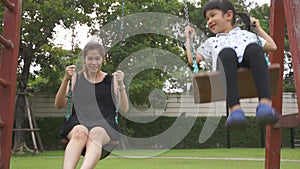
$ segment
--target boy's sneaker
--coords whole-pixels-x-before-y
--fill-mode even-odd
[[[258,105],[256,109],[256,121],[258,125],[263,126],[272,124],[276,123],[279,119],[278,115],[277,114],[273,108],[269,105],[265,104],[262,104],[262,103]]]
[[[232,111],[228,117],[225,124],[225,127],[230,130],[233,129],[245,129],[247,127],[248,123],[248,121],[244,114],[243,110],[239,109],[235,109],[237,110]]]

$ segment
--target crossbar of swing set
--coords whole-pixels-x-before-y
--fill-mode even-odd
[[[14,46],[13,42],[9,39],[6,39],[4,36],[0,35],[0,42],[8,49],[12,49]],[[7,0],[1,0],[1,1],[4,5],[10,12],[14,12],[15,8],[15,4],[10,2]],[[1,80],[0,82],[1,84]]]
[[[7,0],[1,0],[3,4],[4,4],[6,8],[10,10],[11,12],[15,10],[15,4],[10,2]]]
[[[5,87],[7,87],[10,83],[5,80],[1,78],[0,79],[0,86]]]
[[[6,126],[5,123],[6,122],[1,121],[1,118],[0,120],[0,128],[4,128]]]
[[[7,39],[1,35],[0,36],[0,42],[8,49],[12,49],[14,46],[13,42],[9,39]]]
[[[0,35],[0,43],[4,45],[7,49],[12,49],[14,46],[13,42],[9,39],[7,39],[2,35]],[[1,0],[1,1],[5,6],[5,7],[11,11],[14,11],[15,7],[15,4],[10,2],[7,0]],[[0,86],[5,87],[7,87],[9,84],[10,83],[5,80],[1,78],[0,79]]]

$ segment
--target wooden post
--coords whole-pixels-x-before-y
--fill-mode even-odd
[[[300,15],[299,11],[300,7],[300,3],[299,0],[287,0],[289,1],[284,0],[283,2],[284,10],[286,18],[286,25],[287,25],[290,48],[291,53],[292,57],[292,63],[294,75],[294,80],[296,91],[297,100],[298,106],[298,118],[299,120],[300,112],[300,84],[300,44],[299,46],[300,40],[300,30],[299,26],[300,22]]]
[[[1,39],[7,41],[6,45],[7,46],[3,45],[1,51],[0,79],[0,114],[0,128],[1,132],[0,137],[0,165],[1,169],[9,169],[11,148],[12,140],[12,130],[14,118],[14,104],[16,92],[16,79],[18,59],[20,36],[20,28],[22,0],[2,0],[2,3],[4,3],[5,7],[2,38]]]
[[[273,63],[279,63],[281,69],[279,75],[278,86],[277,90],[276,95],[272,97],[272,105],[276,110],[278,114],[282,115],[282,97],[283,79],[284,61],[283,63],[284,55],[284,28],[285,22],[283,6],[283,0],[271,0],[270,13],[270,34],[276,43],[278,48],[276,52],[272,53],[270,56],[270,61]],[[266,127],[265,162],[265,169],[280,169],[280,159],[281,137],[281,128],[275,128],[271,125]]]
[[[300,31],[299,26],[300,20],[300,16],[299,12],[300,6],[299,0],[272,0],[271,2],[270,33],[273,38],[277,44],[278,49],[271,57],[271,61],[281,64],[282,69],[281,70],[279,84],[277,94],[275,97],[272,97],[273,106],[277,111],[281,115],[278,123],[273,126],[267,126],[266,154],[266,158],[265,165],[266,169],[280,169],[280,160],[281,138],[281,128],[288,127],[293,127],[300,126],[300,85],[300,45],[299,47],[300,39]],[[284,39],[284,30],[285,20],[288,30],[288,35],[289,39],[292,58],[292,62],[294,75],[294,79],[296,91],[298,107],[298,112],[294,114],[282,115],[282,95],[283,77]]]

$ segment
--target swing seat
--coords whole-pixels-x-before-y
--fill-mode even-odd
[[[107,144],[102,147],[102,149],[101,156],[99,160],[101,160],[105,158],[110,155],[110,154],[113,150],[114,149],[118,146],[119,142],[118,140],[115,140],[111,141]],[[68,139],[61,139],[61,144],[62,142],[65,146],[66,147],[69,141]],[[86,149],[85,147],[82,151],[81,155],[84,156],[86,151]]]
[[[202,73],[195,74],[193,78],[194,94],[194,103],[196,104],[203,103],[207,103],[226,100],[225,92],[226,90],[221,79],[220,72],[205,72],[207,73],[200,72]],[[238,76],[238,80],[239,96],[240,99],[245,98],[249,98],[258,97],[256,88],[251,72],[249,68],[239,68],[237,72]],[[270,84],[271,96],[274,96],[276,94],[278,83],[280,71],[280,64],[276,63],[272,64],[268,67],[270,74]]]

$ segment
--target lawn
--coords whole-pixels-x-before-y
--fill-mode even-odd
[[[141,150],[119,151],[114,151],[117,155],[113,155],[99,162],[96,169],[196,169],[215,169],[219,168],[226,169],[264,169],[264,149],[232,148],[234,149],[209,149],[179,150],[171,150],[155,156],[151,158],[141,158],[141,156],[152,154],[158,154],[158,151]],[[11,169],[29,169],[33,168],[38,169],[60,169],[63,161],[63,151],[49,151],[47,152],[43,152],[38,155],[32,156],[33,155],[12,156],[11,161]],[[281,149],[281,169],[295,169],[300,168],[300,149]],[[119,155],[132,156],[130,158],[125,158]]]

